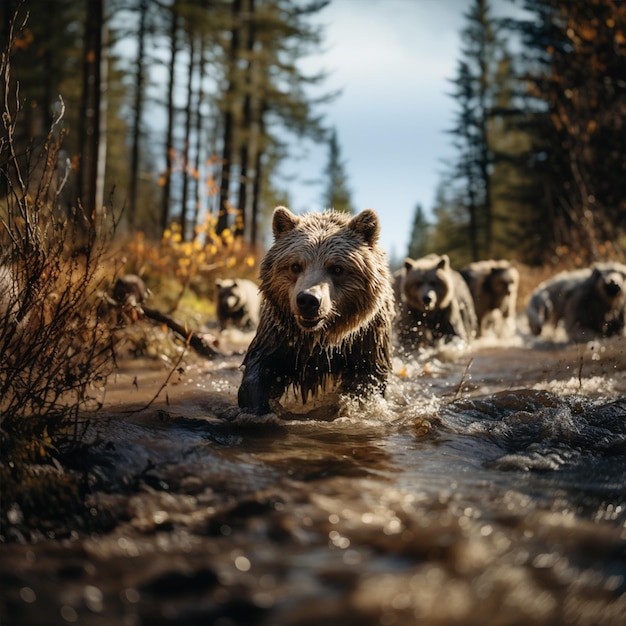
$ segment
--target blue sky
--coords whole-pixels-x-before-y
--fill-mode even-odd
[[[322,55],[310,58],[304,68],[323,68],[331,72],[325,86],[329,91],[340,88],[343,94],[325,109],[327,124],[335,127],[354,205],[359,211],[369,206],[378,212],[382,225],[381,241],[391,258],[402,259],[406,254],[416,205],[420,204],[428,212],[433,206],[436,189],[444,169],[442,160],[452,156],[451,136],[446,132],[454,123],[455,103],[449,95],[460,55],[460,33],[466,24],[465,13],[470,5],[469,0],[334,0],[320,15],[320,22],[325,25],[326,52]],[[284,169],[286,173],[297,176],[297,181],[286,184],[294,211],[321,211],[322,186],[302,183],[321,177],[328,158],[326,146],[308,149],[306,158],[290,162]]]

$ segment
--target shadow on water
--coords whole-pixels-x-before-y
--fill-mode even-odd
[[[530,340],[503,347],[484,344],[467,351],[396,363],[387,399],[363,408],[348,407],[335,421],[290,419],[264,427],[240,427],[219,418],[234,400],[239,377],[236,360],[192,365],[168,393],[168,401],[134,413],[126,409],[150,393],[130,386],[109,398],[109,409],[88,422],[86,445],[66,469],[88,484],[87,508],[92,532],[44,533],[28,543],[17,526],[5,530],[0,572],[3,590],[0,618],[3,624],[238,625],[403,625],[626,624],[626,345],[621,339],[580,346],[530,344]]]

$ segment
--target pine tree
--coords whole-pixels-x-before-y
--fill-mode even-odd
[[[355,213],[352,203],[345,170],[345,164],[342,160],[336,130],[332,130],[330,134],[329,144],[329,155],[328,162],[325,172],[325,179],[327,184],[323,199],[323,206],[327,208],[332,208],[336,210],[353,214]]]
[[[615,241],[626,229],[626,179],[623,166],[626,135],[623,119],[626,112],[626,54],[623,43],[626,39],[626,4],[612,0],[572,3],[565,0],[525,0],[523,7],[533,18],[510,21],[514,30],[522,35],[526,62],[524,79],[529,87],[529,101],[526,106],[533,142],[526,159],[530,176],[535,183],[534,221],[537,261],[549,259],[559,250],[567,249],[582,263],[601,257],[605,241]]]
[[[489,128],[493,114],[494,86],[493,77],[496,71],[500,46],[494,25],[490,17],[488,0],[475,0],[466,16],[468,23],[462,34],[463,47],[457,77],[452,81],[457,88],[453,94],[460,108],[455,125],[450,132],[455,136],[459,155],[455,170],[464,185],[464,201],[468,216],[468,243],[471,255],[474,260],[491,255],[493,222],[492,224],[493,200],[491,190],[491,170],[493,163],[493,152],[490,145]]]
[[[285,135],[293,135],[300,139],[324,140],[326,133],[316,107],[329,101],[333,94],[312,98],[309,90],[320,85],[326,77],[324,73],[306,75],[299,67],[299,60],[311,51],[317,51],[322,39],[322,28],[313,24],[310,18],[327,6],[329,0],[316,0],[303,4],[295,0],[232,0],[234,20],[227,53],[226,72],[228,88],[220,99],[222,114],[222,169],[218,230],[232,226],[232,217],[227,207],[237,206],[236,224],[252,244],[256,242],[258,227],[264,209],[262,201],[263,187],[270,189],[269,177],[281,160],[288,156]],[[236,200],[231,198],[230,180],[236,174],[240,177]]]
[[[427,247],[430,236],[431,227],[424,214],[422,206],[418,204],[415,210],[410,241],[408,248],[408,255],[410,258],[417,259],[427,254]]]
[[[436,191],[436,196],[432,212],[435,221],[430,230],[428,239],[425,243],[424,253],[432,252],[440,254],[445,253],[449,255],[453,267],[461,267],[473,260],[467,242],[467,211],[464,194],[454,187],[453,182],[454,174],[448,174],[439,184]]]

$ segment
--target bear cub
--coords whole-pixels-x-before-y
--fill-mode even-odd
[[[256,415],[279,412],[281,396],[293,390],[303,405],[313,397],[332,389],[342,394],[357,397],[384,392],[391,365],[391,326],[394,313],[391,280],[385,255],[378,243],[380,226],[376,213],[368,208],[355,216],[334,211],[296,215],[284,207],[277,207],[273,214],[272,225],[274,242],[263,258],[260,268],[260,289],[264,302],[257,331],[243,360],[243,377],[238,393],[238,402],[241,412]]]
[[[216,304],[218,321],[221,330],[231,327],[242,330],[255,330],[258,324],[261,300],[257,285],[252,281],[246,279],[239,278],[235,279],[216,279]]]

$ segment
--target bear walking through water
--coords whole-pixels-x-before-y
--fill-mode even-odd
[[[534,335],[540,335],[544,327],[550,325],[555,329],[562,320],[569,339],[575,342],[583,342],[599,337],[607,337],[615,335],[624,335],[626,327],[626,265],[615,262],[597,262],[589,268],[562,272],[541,283],[533,292],[527,306],[527,312],[530,329]]]
[[[509,338],[516,334],[516,316],[517,296],[519,285],[519,271],[506,259],[499,260],[485,260],[473,262],[464,268],[460,272],[467,283],[473,299],[477,318],[478,336],[482,336],[486,333],[491,334],[499,338]]]
[[[373,393],[383,393],[391,366],[391,328],[394,311],[390,274],[384,252],[378,245],[379,223],[376,213],[369,208],[354,216],[334,211],[296,216],[284,207],[276,207],[272,223],[274,242],[262,260],[260,270],[260,288],[264,301],[258,328],[243,361],[244,375],[237,395],[241,412],[257,415],[275,412],[281,396],[290,389],[294,390],[303,404],[313,396],[332,387],[341,394],[358,397]]]
[[[421,347],[432,346],[458,338],[468,344],[476,335],[478,326],[473,300],[468,287],[460,273],[452,269],[448,255],[429,254],[419,259],[405,258],[404,266],[395,274],[394,286],[398,312],[396,323],[396,334],[399,349],[410,353]]]

